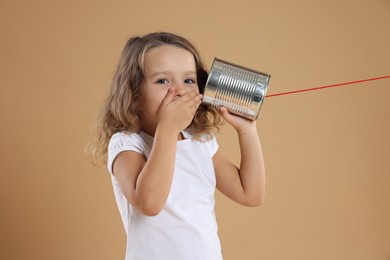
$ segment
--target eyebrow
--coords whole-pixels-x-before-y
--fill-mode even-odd
[[[149,77],[153,77],[160,74],[169,74],[172,72],[168,71],[158,71],[154,73],[149,76]],[[194,75],[198,74],[194,71],[185,71],[184,74],[196,74]]]

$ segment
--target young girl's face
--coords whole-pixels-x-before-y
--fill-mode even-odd
[[[158,120],[158,111],[161,104],[167,93],[169,88],[174,88],[177,96],[180,96],[190,91],[198,91],[196,68],[195,60],[192,53],[182,48],[171,45],[163,45],[149,50],[145,56],[145,80],[141,86],[139,99],[138,100],[141,111],[142,118],[142,130],[150,135],[154,135]]]

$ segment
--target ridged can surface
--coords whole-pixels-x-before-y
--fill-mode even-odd
[[[203,95],[202,103],[218,107],[223,106],[227,108],[229,112],[251,120],[256,120],[258,117],[260,109],[265,97],[270,79],[270,75],[268,74],[237,65],[215,58],[208,77]]]

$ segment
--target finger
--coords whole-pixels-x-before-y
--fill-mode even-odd
[[[181,100],[186,103],[187,102],[189,102],[193,100],[194,99],[198,98],[199,92],[195,90],[191,90],[185,93],[181,96]]]
[[[192,93],[188,95],[185,96],[187,97],[183,97],[183,102],[187,104],[192,105],[200,103],[202,99],[202,95],[196,92],[194,93]]]
[[[222,116],[225,120],[231,124],[236,120],[235,116],[231,115],[226,107],[221,106],[219,109],[219,111]]]
[[[220,108],[219,106],[219,111],[223,118],[229,117],[230,115],[227,109],[228,108],[226,108],[222,106]]]
[[[226,107],[220,107],[219,110],[220,113],[224,119],[224,120],[230,124],[235,128],[240,128],[248,124],[253,125],[256,127],[256,122],[254,119],[253,121],[242,117],[237,115],[231,114]]]
[[[175,94],[175,89],[173,88],[169,88],[168,91],[161,104],[162,106],[166,106],[169,103],[174,99],[176,92]]]
[[[197,94],[193,97],[191,97],[193,98],[189,100],[185,103],[187,104],[191,107],[195,107],[196,109],[201,105],[202,101],[202,97],[203,97],[202,95],[198,93],[199,94]]]

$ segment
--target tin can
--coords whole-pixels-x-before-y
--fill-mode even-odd
[[[205,104],[211,105],[218,108],[218,107],[222,106],[226,107],[228,111],[239,116],[252,120],[256,120],[258,117],[260,109],[266,95],[270,78],[269,74],[264,73],[237,65],[215,58],[212,65],[206,84],[202,101]]]

